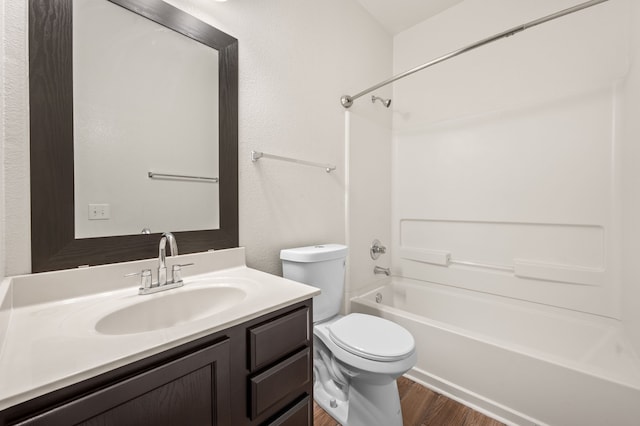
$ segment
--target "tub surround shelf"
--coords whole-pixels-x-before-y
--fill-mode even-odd
[[[124,273],[143,269],[158,261],[149,260],[8,278],[0,286],[0,382],[0,411],[48,393],[114,370],[245,323],[267,314],[309,299],[319,293],[317,289],[247,268],[244,262],[244,248],[172,257],[166,260],[172,263],[195,262],[183,287],[143,298],[171,297],[170,293],[208,286],[232,286],[241,289],[246,294],[243,300],[231,307],[164,328],[128,334],[102,334],[96,330],[96,323],[108,313],[142,301],[143,297],[138,295],[136,283],[123,278]]]
[[[451,253],[447,251],[408,247],[401,247],[400,252],[400,257],[406,260],[446,267],[459,266],[511,273],[517,277],[538,280],[552,281],[591,286],[601,286],[605,281],[605,270],[601,268],[594,268],[572,265],[565,265],[539,262],[523,259],[512,259],[512,265],[506,265],[458,259],[453,257]]]
[[[610,247],[612,235],[603,225],[586,222],[572,224],[567,221],[494,221],[465,219],[417,218],[411,213],[411,218],[401,219],[394,271],[399,276],[478,291],[613,318],[620,318],[619,300],[616,296],[616,256]]]
[[[518,277],[561,282],[591,286],[602,286],[605,282],[605,270],[600,268],[592,268],[570,265],[560,265],[540,263],[519,259],[514,259],[514,275]]]

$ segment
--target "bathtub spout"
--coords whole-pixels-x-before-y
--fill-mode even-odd
[[[390,277],[391,273],[389,268],[384,268],[379,266],[375,266],[374,269],[374,274],[383,274]]]

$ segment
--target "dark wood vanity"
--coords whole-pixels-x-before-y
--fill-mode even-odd
[[[306,300],[249,321],[118,368],[112,371],[35,398],[0,412],[0,425],[229,425],[311,425],[313,421],[312,386],[312,300]]]

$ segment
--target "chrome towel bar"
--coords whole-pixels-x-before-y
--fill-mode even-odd
[[[323,168],[328,174],[332,171],[336,170],[336,166],[331,164],[326,164],[297,159],[275,155],[262,152],[258,151],[251,151],[251,161],[254,162],[258,161],[261,158],[269,158],[278,160],[291,162],[293,163],[315,167]]]
[[[148,177],[152,179],[174,179],[187,180],[200,181],[214,183],[219,183],[219,177],[208,177],[185,175],[158,173],[151,171],[148,172]]]

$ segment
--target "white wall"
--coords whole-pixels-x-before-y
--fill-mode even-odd
[[[632,42],[631,46],[632,60],[629,75],[623,87],[624,94],[623,109],[623,142],[620,155],[622,159],[622,186],[621,191],[624,195],[623,199],[622,218],[622,271],[623,293],[622,318],[628,335],[634,344],[636,352],[640,354],[640,270],[637,265],[640,252],[640,169],[638,165],[640,158],[640,121],[637,116],[640,111],[640,3],[632,2],[631,12]]]
[[[355,2],[334,0],[320,3],[294,0],[229,2],[221,4],[173,0],[172,3],[210,22],[239,39],[240,55],[240,243],[246,247],[249,266],[280,274],[279,249],[328,242],[346,243],[345,218],[345,144],[344,113],[339,101],[341,95],[374,83],[388,72],[391,55],[391,37]],[[251,150],[338,165],[338,169],[330,175],[319,169],[265,159],[255,163],[248,161]]]
[[[345,242],[345,178],[344,113],[339,101],[340,96],[377,82],[384,71],[378,67],[391,61],[391,38],[355,1],[331,0],[319,3],[308,0],[232,1],[224,3],[198,0],[171,0],[173,4],[239,39],[240,83],[239,137],[240,177],[240,244],[247,247],[247,259],[250,266],[270,272],[280,273],[279,249],[323,242]],[[6,192],[7,248],[7,273],[12,274],[28,272],[30,268],[29,242],[28,155],[26,42],[26,0],[7,2],[6,6],[17,10],[5,19],[10,27],[4,46],[16,47],[16,69],[5,75],[17,89],[10,108],[17,112],[11,117],[15,135],[5,140],[6,170]],[[323,170],[265,159],[253,164],[249,159],[251,149],[314,161],[334,163],[339,167],[335,173],[327,174]]]
[[[0,45],[0,281],[5,277],[5,236],[6,232],[5,227],[4,202],[4,151],[5,129],[5,89],[4,85],[5,81],[5,46],[3,42]],[[0,38],[5,39],[5,18],[4,5],[0,9]]]
[[[4,262],[5,266],[5,276],[30,271],[30,198],[29,175],[29,142],[28,109],[27,30],[26,26],[27,18],[26,1],[10,1],[1,3],[4,10],[3,22],[4,78],[2,97],[4,101],[2,146],[4,158],[4,188],[0,188],[0,195],[4,203],[4,211],[3,220],[4,226],[2,238],[5,248]]]
[[[620,318],[620,213],[620,84],[629,70],[629,1],[617,0],[545,24],[438,65],[395,84],[393,216],[394,269],[405,276],[618,318]],[[468,0],[394,37],[394,70],[395,74],[504,30],[573,5],[576,1],[511,2],[507,0]],[[446,254],[456,261],[480,263],[488,267],[444,266]]]

